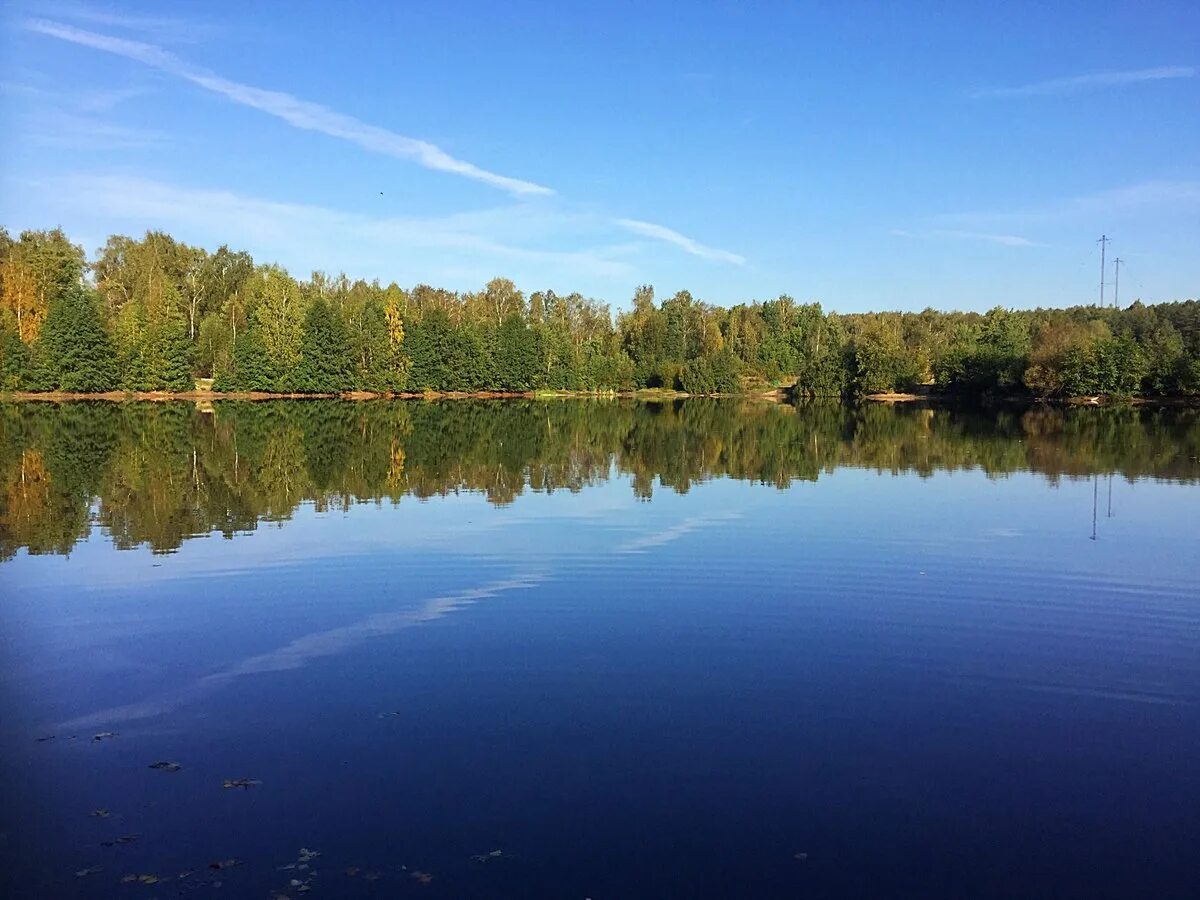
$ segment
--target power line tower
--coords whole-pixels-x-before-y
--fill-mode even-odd
[[[1123,260],[1118,257],[1114,259],[1114,308],[1119,308],[1119,270]]]
[[[1101,251],[1099,297],[1099,304],[1102,309],[1104,306],[1105,266],[1105,256],[1106,244],[1111,240],[1107,236],[1102,234],[1102,236],[1097,242],[1101,247]]]

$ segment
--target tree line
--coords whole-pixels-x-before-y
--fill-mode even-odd
[[[608,304],[580,295],[544,290],[526,294],[509,280],[497,277],[475,292],[455,292],[421,283],[410,288],[318,273],[299,281],[278,265],[257,263],[244,251],[192,247],[156,230],[141,238],[113,235],[91,259],[60,230],[24,231],[16,239],[0,227],[0,391],[190,391],[199,379],[212,379],[213,390],[298,393],[552,390],[615,391],[654,388],[697,394],[735,393],[771,386],[792,386],[800,396],[846,396],[905,390],[922,384],[970,395],[1021,393],[1042,398],[1089,395],[1200,396],[1200,301],[1124,307],[947,312],[835,314],[787,296],[724,307],[699,301],[685,290],[659,301],[650,285],[637,288],[630,309],[614,315]]]
[[[712,478],[728,477],[783,488],[798,480],[813,481],[844,466],[927,476],[945,470],[981,470],[994,477],[1029,470],[1053,480],[1113,472],[1124,476],[1200,483],[1200,410],[1122,406],[1099,409],[1038,406],[989,414],[972,403],[939,409],[816,401],[796,405],[692,399],[646,403],[621,400],[373,402],[217,401],[207,411],[188,403],[0,403],[0,560],[25,547],[31,553],[66,553],[98,524],[117,546],[172,551],[190,536],[220,533],[231,539],[263,523],[287,520],[303,502],[324,509],[476,491],[502,506],[526,492],[583,491],[620,476],[641,499],[663,489],[683,494]]]

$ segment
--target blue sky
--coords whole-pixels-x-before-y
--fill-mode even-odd
[[[210,250],[224,241],[303,276],[314,269],[469,290],[500,274],[526,289],[578,290],[624,308],[638,283],[654,283],[661,297],[685,287],[702,299],[725,304],[786,294],[840,311],[1075,304],[1096,299],[1099,277],[1096,238],[1105,231],[1122,260],[1121,300],[1195,298],[1200,292],[1200,9],[1197,3],[1084,4],[484,3],[319,3],[89,4],[65,1],[9,5],[0,29],[0,221],[11,230],[60,224],[92,251],[111,233],[161,228]]]

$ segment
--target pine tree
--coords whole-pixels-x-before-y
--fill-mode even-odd
[[[187,391],[195,388],[191,370],[193,347],[188,337],[186,327],[182,320],[175,320],[156,330],[159,333],[154,336],[155,351],[151,379],[155,390],[176,391]]]
[[[37,365],[39,369],[37,380],[46,388],[74,392],[102,392],[116,389],[118,382],[114,347],[110,337],[102,325],[98,308],[92,292],[81,287],[71,287],[51,303],[36,346]]]
[[[14,391],[26,386],[29,374],[30,354],[29,348],[21,341],[16,331],[0,325],[0,392]]]
[[[221,372],[213,385],[215,391],[274,391],[277,378],[276,366],[272,366],[256,326],[239,332],[235,341],[231,365],[228,371]]]
[[[505,390],[523,391],[532,389],[539,374],[537,341],[536,335],[518,315],[511,315],[505,319],[497,333],[495,353],[496,386]]]
[[[345,324],[337,313],[331,309],[324,299],[319,298],[310,304],[305,317],[305,324],[300,346],[300,361],[296,374],[297,387],[300,391],[315,393],[336,393],[352,387],[352,347]]]

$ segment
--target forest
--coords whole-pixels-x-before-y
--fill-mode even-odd
[[[975,397],[1022,395],[1042,399],[1089,396],[1193,397],[1200,395],[1200,301],[1022,310],[837,313],[785,296],[726,307],[703,302],[685,290],[659,301],[650,285],[637,288],[629,308],[614,315],[608,304],[579,294],[541,290],[526,294],[508,279],[496,277],[477,291],[461,293],[420,283],[410,288],[315,272],[300,281],[278,265],[256,263],[248,253],[222,246],[211,253],[154,231],[139,239],[114,234],[91,258],[60,229],[12,234],[0,227],[0,392],[189,392],[209,378],[213,391],[334,394],[356,391],[379,393],[669,390],[693,394],[734,394],[783,386],[801,397],[868,395],[924,387]]]
[[[938,471],[980,470],[992,477],[1033,471],[1050,480],[1106,475],[1200,483],[1200,410],[1122,405],[1098,409],[1034,405],[991,412],[969,403],[941,408],[813,400],[792,404],[692,398],[645,403],[626,399],[396,402],[335,400],[291,401],[0,403],[0,561],[25,548],[31,553],[67,553],[98,524],[119,548],[143,546],[167,553],[192,536],[216,533],[232,539],[264,522],[287,521],[304,502],[320,510],[438,497],[463,491],[481,492],[495,505],[507,505],[526,492],[581,491],[624,477],[641,500],[661,489],[682,494],[712,479],[725,477],[783,488],[847,467],[929,476]]]

